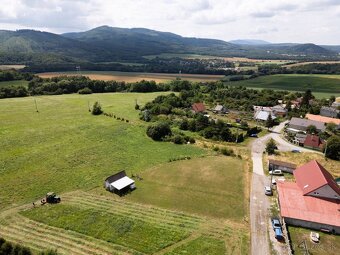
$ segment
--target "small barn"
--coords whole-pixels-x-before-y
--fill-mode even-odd
[[[282,161],[271,159],[270,158],[268,162],[269,166],[269,171],[277,170],[278,169],[282,171],[283,172],[294,173],[292,172],[296,169],[296,165],[292,163]]]
[[[105,179],[104,185],[105,189],[111,192],[115,193],[119,195],[122,195],[136,188],[134,180],[133,180],[127,176],[125,171],[123,170]]]

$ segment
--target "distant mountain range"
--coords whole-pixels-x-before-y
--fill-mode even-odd
[[[184,37],[168,32],[162,32],[141,28],[133,28],[131,29],[102,26],[85,32],[67,33],[59,35],[51,33],[32,30],[24,30],[10,31],[0,30],[0,63],[45,64],[81,63],[85,62],[90,63],[104,63],[118,61],[127,61],[142,62],[147,60],[143,56],[152,55],[156,55],[164,53],[185,54],[198,54],[231,57],[230,56],[268,59],[339,60],[340,46],[320,46],[313,44],[272,44],[268,42],[260,40],[236,40],[229,42],[219,40]]]

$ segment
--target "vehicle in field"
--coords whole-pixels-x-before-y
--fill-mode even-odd
[[[272,188],[269,186],[265,186],[265,195],[269,196],[273,195]]]
[[[55,194],[57,193],[52,192],[48,192],[45,197],[41,200],[41,204],[50,203],[59,203],[61,201],[60,197]]]
[[[283,175],[283,174],[282,170],[278,169],[274,169],[276,170],[269,171],[269,174],[272,175]]]

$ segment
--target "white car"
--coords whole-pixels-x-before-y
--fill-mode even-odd
[[[271,175],[283,175],[283,174],[282,170],[278,169],[271,171],[269,171],[270,176]]]
[[[273,194],[272,190],[270,186],[265,186],[265,195],[270,196],[274,195]]]

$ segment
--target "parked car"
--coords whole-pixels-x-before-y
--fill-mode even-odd
[[[273,195],[272,188],[269,186],[265,186],[265,195],[269,196]]]
[[[275,233],[275,238],[280,241],[280,240],[284,240],[283,233],[282,234],[282,229],[280,228],[276,228],[274,229]]]
[[[269,171],[270,176],[271,175],[283,175],[283,174],[282,170],[278,169],[271,171]]]
[[[271,220],[273,229],[275,230],[275,228],[281,228],[282,227],[279,219],[277,218],[272,218]]]
[[[248,136],[256,138],[259,136],[256,134],[251,134]]]
[[[300,150],[294,149],[290,152],[295,153],[300,153]]]

